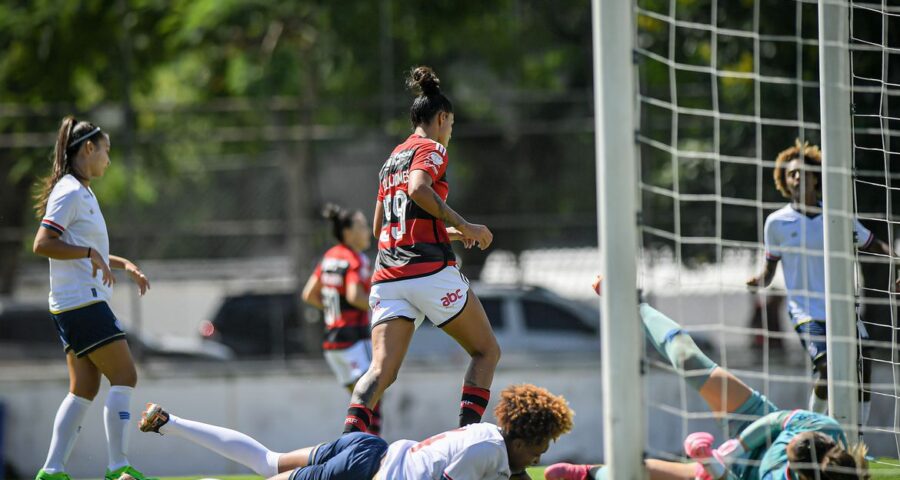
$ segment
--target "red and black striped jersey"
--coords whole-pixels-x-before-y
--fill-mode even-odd
[[[365,254],[356,252],[341,243],[327,250],[314,274],[322,284],[321,294],[324,307],[325,324],[327,328],[323,342],[323,349],[330,350],[347,348],[360,340],[370,338],[369,319],[369,310],[360,310],[349,303],[346,298],[347,286],[354,283],[361,283],[368,293],[370,286],[369,261]]]
[[[446,202],[449,191],[446,175],[448,160],[446,148],[439,142],[413,134],[403,143],[396,147],[381,169],[379,176],[380,182],[377,200],[382,203],[384,214],[378,242],[378,253],[372,281],[378,283],[430,275],[449,265],[455,265],[455,256],[450,246],[450,241],[443,221],[434,217],[416,204],[408,195],[409,174],[417,169],[427,172],[433,179],[432,188]]]

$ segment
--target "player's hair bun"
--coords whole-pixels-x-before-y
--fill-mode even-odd
[[[343,233],[344,229],[351,228],[353,221],[353,217],[356,212],[332,203],[327,203],[322,210],[322,216],[326,219],[331,222],[332,233],[336,240],[343,243]]]
[[[427,66],[419,66],[413,68],[410,72],[406,82],[409,89],[418,96],[430,96],[440,94],[440,80],[432,69]]]
[[[342,216],[343,210],[340,206],[332,203],[327,203],[323,208],[321,214],[323,218],[330,220],[334,220]]]

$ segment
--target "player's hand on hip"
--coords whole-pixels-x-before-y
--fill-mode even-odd
[[[149,280],[145,274],[135,265],[132,264],[126,267],[126,271],[138,287],[140,295],[143,296],[150,288],[150,284]]]
[[[592,285],[593,290],[595,291],[598,296],[602,296],[602,285],[603,279],[602,275],[597,275]]]
[[[493,238],[493,234],[486,226],[478,224],[466,223],[458,227],[458,230],[462,233],[464,237],[473,240],[482,251],[488,248],[492,242]]]
[[[472,248],[476,243],[475,239],[467,237],[458,229],[454,227],[447,227],[446,230],[451,241],[458,241],[462,242],[465,248],[468,249]]]
[[[96,277],[98,271],[101,272],[102,276],[101,280],[104,285],[112,287],[116,280],[109,266],[98,251],[91,248],[90,259],[92,266],[92,277]]]

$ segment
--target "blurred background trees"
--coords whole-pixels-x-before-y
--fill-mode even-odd
[[[451,206],[494,229],[497,249],[596,245],[590,7],[586,0],[541,1],[533,0],[400,2],[396,0],[362,2],[227,0],[83,0],[2,3],[0,14],[0,178],[4,182],[0,207],[0,292],[10,293],[19,263],[40,261],[26,252],[36,224],[29,194],[37,178],[47,173],[55,131],[61,117],[69,112],[96,122],[112,134],[114,168],[96,185],[117,251],[134,258],[211,258],[290,255],[302,275],[329,239],[318,218],[318,209],[327,200],[371,212],[378,169],[391,148],[409,133],[407,113],[411,97],[403,88],[404,73],[415,64],[434,66],[457,112],[451,151]],[[678,106],[710,109],[714,83],[721,112],[810,121],[818,116],[817,89],[761,85],[762,112],[754,112],[754,82],[698,74],[673,77],[659,62],[641,62],[641,94],[667,98],[675,81]],[[758,127],[753,122],[721,121],[718,155],[773,158],[798,136],[818,143],[816,129]],[[761,44],[759,74],[817,80],[816,48],[803,41],[789,49]],[[722,195],[780,203],[771,181],[771,169],[733,162],[722,162]],[[760,32],[792,35],[815,39],[815,4],[786,7],[776,0],[757,0],[763,20]],[[717,68],[739,72],[754,72],[753,42],[722,35],[717,38]],[[724,238],[757,242],[760,229],[758,208],[724,206],[722,220]],[[677,158],[679,190],[686,193],[713,193],[713,160]],[[710,64],[712,36],[677,28],[673,49],[678,62]],[[638,8],[666,13],[675,1],[678,20],[710,23],[709,0],[641,0]],[[679,145],[714,153],[710,119],[680,115]],[[644,14],[638,16],[638,48],[668,56],[669,25]],[[716,220],[714,202],[685,202],[680,205],[684,235],[705,235]],[[648,185],[673,187],[672,156],[642,147],[642,177]],[[719,28],[753,30],[753,0],[720,3]],[[672,137],[670,111],[646,107],[641,117],[640,134],[668,143]],[[671,200],[644,194],[645,222],[669,228],[674,217]],[[484,254],[460,251],[469,273],[476,274]],[[883,210],[884,198],[875,192],[863,198],[860,209]],[[692,261],[711,260],[708,249],[688,247],[683,258]],[[645,239],[651,247],[672,247]]]

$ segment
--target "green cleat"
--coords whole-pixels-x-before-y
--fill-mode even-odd
[[[42,469],[36,474],[35,480],[71,480],[71,478],[66,472],[49,473]]]
[[[160,480],[157,478],[144,476],[144,474],[131,466],[126,466],[112,471],[106,469],[105,480]]]

